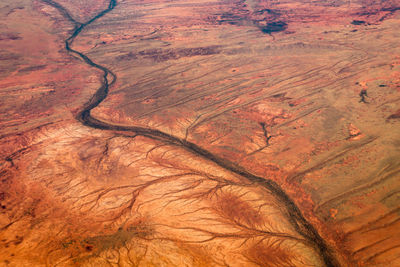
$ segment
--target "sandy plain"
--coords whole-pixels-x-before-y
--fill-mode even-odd
[[[109,1],[50,0],[38,1],[19,0],[1,2],[0,67],[0,155],[0,209],[0,264],[6,266],[400,266],[400,181],[400,47],[400,7],[397,1],[134,1],[117,1],[111,10]],[[107,70],[108,94],[99,104],[90,108],[91,124],[82,119],[82,110],[87,109],[105,82],[102,69],[88,64],[82,57],[65,49],[65,41],[81,24],[85,26],[70,46]],[[86,25],[88,21],[104,10],[109,10],[104,15]],[[111,85],[111,72],[117,76]]]

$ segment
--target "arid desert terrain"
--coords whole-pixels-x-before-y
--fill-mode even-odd
[[[0,8],[0,266],[138,266],[327,267],[400,266],[400,2],[396,0],[278,0],[1,0]]]

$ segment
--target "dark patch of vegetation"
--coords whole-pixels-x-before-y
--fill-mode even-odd
[[[0,34],[0,41],[5,40],[18,40],[22,39],[18,34],[14,33],[5,33],[3,34],[4,33]]]
[[[351,23],[351,24],[356,25],[363,25],[367,22],[360,20],[353,20]]]
[[[244,20],[245,19],[244,17],[237,14],[235,14],[227,12],[220,15],[218,21],[217,19],[218,24],[223,24],[227,23],[231,25],[240,25],[240,22]]]
[[[8,54],[1,54],[1,51],[0,53],[0,60],[16,60],[20,58],[20,56],[19,55],[7,53]]]
[[[264,33],[270,34],[274,32],[280,32],[286,30],[288,26],[287,23],[286,23],[282,21],[275,21],[277,22],[273,22],[267,23],[267,25],[263,27],[261,27],[261,31]]]
[[[140,51],[137,53],[130,52],[130,53],[123,55],[117,57],[118,60],[132,60],[136,59],[140,57],[154,60],[156,62],[161,62],[171,60],[175,60],[184,57],[201,56],[212,55],[220,53],[220,46],[210,46],[206,47],[185,48],[171,49],[152,49]]]
[[[23,242],[24,238],[21,236],[16,235],[15,238],[14,242],[13,240],[14,245],[18,245]]]
[[[268,133],[266,126],[267,125],[263,122],[259,122],[259,123],[263,130],[266,143],[266,146],[269,146],[270,145],[269,141],[270,143],[270,139],[273,137]]]
[[[109,235],[104,235],[91,237],[84,239],[84,247],[86,251],[91,251],[95,250],[97,252],[94,254],[98,254],[106,250],[115,248],[119,248],[123,246],[133,238],[136,237],[143,237],[147,236],[151,234],[152,230],[144,225],[136,225],[125,229],[120,228],[117,232]]]
[[[277,94],[271,96],[274,98],[280,98],[285,97],[286,93],[281,93]]]
[[[41,70],[47,67],[45,66],[47,65],[39,65],[37,66],[32,66],[24,68],[19,70],[19,72],[29,72],[34,71]]]
[[[360,100],[359,102],[367,103],[365,97],[368,97],[367,90],[365,89],[363,89],[361,90],[359,95],[361,99]]]
[[[396,119],[400,119],[400,109],[398,110],[394,113],[390,115],[387,119],[388,120]]]

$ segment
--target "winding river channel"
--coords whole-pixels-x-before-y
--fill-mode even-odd
[[[77,116],[77,119],[84,125],[92,128],[111,131],[127,132],[153,139],[172,145],[181,147],[203,158],[211,161],[223,168],[243,177],[252,183],[256,184],[265,188],[277,199],[281,206],[282,211],[294,228],[319,255],[326,266],[331,267],[341,266],[338,261],[332,248],[331,249],[310,222],[306,220],[299,209],[294,202],[277,183],[272,180],[254,175],[231,161],[221,158],[193,143],[153,128],[130,126],[122,126],[98,120],[91,115],[91,110],[98,106],[107,97],[110,87],[116,82],[116,75],[104,66],[97,64],[91,59],[83,53],[73,49],[72,45],[76,37],[89,25],[114,9],[117,5],[117,0],[110,0],[107,8],[100,12],[85,23],[80,23],[74,19],[68,11],[63,6],[56,2],[51,0],[40,0],[43,2],[57,9],[63,17],[70,21],[75,27],[72,34],[65,41],[65,46],[66,50],[80,58],[87,64],[103,72],[102,84],[88,102],[84,106]]]

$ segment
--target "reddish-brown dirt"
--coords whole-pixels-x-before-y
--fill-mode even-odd
[[[396,1],[197,1],[116,1],[117,5],[96,20],[90,20],[108,8],[112,1],[53,0],[4,0],[0,5],[0,205],[0,266],[400,266],[400,103],[400,4]],[[102,69],[117,75],[104,99],[92,107],[87,103],[99,97],[99,89],[104,82]],[[82,55],[66,50],[65,42],[82,23],[88,23],[71,43],[71,48]],[[82,124],[83,109],[89,109],[93,123]],[[86,56],[99,67],[89,65]]]

